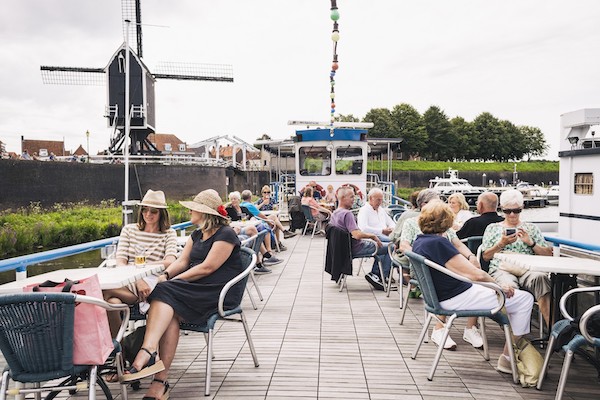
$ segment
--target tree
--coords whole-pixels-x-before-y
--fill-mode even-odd
[[[353,116],[353,114],[344,115],[340,113],[338,117],[335,117],[335,120],[341,122],[358,122],[361,120],[358,118]]]
[[[375,126],[369,130],[369,135],[375,137],[399,137],[396,127],[395,127],[391,116],[391,112],[386,108],[374,108],[367,112],[367,113],[363,119],[363,122],[372,122]]]
[[[503,137],[504,132],[504,128],[500,121],[489,112],[484,112],[475,118],[473,122],[474,129],[479,140],[479,146],[478,157],[485,161],[490,160],[499,160],[503,155],[502,146],[505,145]]]
[[[527,126],[519,126],[518,128],[520,131],[523,139],[524,145],[523,152],[527,157],[527,162],[533,157],[541,157],[547,154],[549,146],[548,146],[544,135],[539,128],[535,127]]]
[[[423,124],[428,136],[427,149],[425,155],[432,160],[442,161],[446,161],[455,159],[458,150],[456,140],[453,136],[455,132],[452,130],[452,126],[448,118],[442,110],[436,106],[431,106],[423,115]]]
[[[418,111],[411,105],[404,103],[394,107],[391,113],[392,120],[398,132],[398,137],[404,138],[402,148],[403,158],[407,158],[407,156],[411,158],[420,157],[428,145],[428,139],[427,132],[424,128],[422,118]]]
[[[467,121],[461,117],[455,117],[450,121],[452,134],[451,135],[456,141],[455,159],[460,160],[470,160],[480,158],[478,155],[479,149],[479,140],[478,133],[475,131],[473,123]]]
[[[502,120],[500,122],[504,131],[503,136],[503,146],[499,147],[501,152],[499,161],[519,160],[523,158],[524,152],[524,143],[523,136],[517,126],[507,120]]]

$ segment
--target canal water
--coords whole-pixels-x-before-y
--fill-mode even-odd
[[[88,252],[79,254],[43,263],[36,264],[28,266],[27,271],[28,276],[34,276],[46,272],[62,269],[84,268],[97,267],[103,261],[100,255],[100,249]],[[540,208],[530,208],[523,211],[521,218],[523,221],[540,222],[558,221],[559,214],[558,207],[554,206]],[[0,273],[0,284],[10,282],[15,280],[15,272],[13,271]]]

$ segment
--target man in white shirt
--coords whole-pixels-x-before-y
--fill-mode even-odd
[[[361,231],[375,234],[383,242],[390,242],[389,234],[393,231],[395,224],[389,215],[381,206],[383,202],[383,191],[378,188],[372,188],[368,194],[368,203],[363,206],[359,211],[357,218],[357,224]]]

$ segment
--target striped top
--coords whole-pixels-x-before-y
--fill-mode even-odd
[[[141,231],[136,224],[128,224],[122,229],[118,244],[116,258],[119,259],[127,259],[128,263],[132,263],[137,255],[145,255],[147,261],[162,261],[167,256],[171,255],[177,258],[177,243],[175,230],[171,228],[164,233],[152,233]]]

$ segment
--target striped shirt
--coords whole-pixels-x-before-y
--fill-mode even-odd
[[[131,264],[134,260],[136,255],[145,255],[148,262],[157,261],[161,261],[168,256],[172,256],[177,257],[177,246],[176,233],[174,229],[170,228],[164,233],[152,233],[141,231],[136,224],[128,224],[122,229],[118,244],[116,258],[119,259],[125,259]]]

